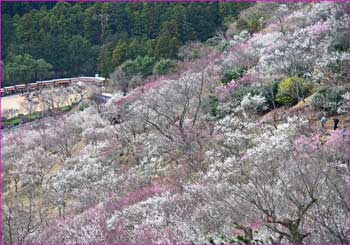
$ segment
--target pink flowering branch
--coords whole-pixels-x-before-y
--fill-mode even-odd
[[[238,84],[243,85],[250,85],[257,82],[258,78],[255,74],[247,74],[243,75],[238,81]]]
[[[303,135],[294,140],[294,145],[297,152],[304,152],[305,150],[309,152],[312,152],[318,149],[319,149],[320,145],[321,141],[320,143],[319,135],[316,133],[311,137],[307,137]]]
[[[250,48],[250,44],[248,43],[240,43],[238,44],[237,44],[233,46],[228,50],[235,53],[239,52],[237,53],[243,53],[247,52]]]
[[[219,99],[222,100],[226,99],[235,89],[239,87],[239,84],[233,80],[231,82],[225,85],[220,86],[215,89],[215,92]]]
[[[163,85],[165,83],[166,79],[165,77],[162,77],[158,79],[153,81],[148,82],[142,86],[135,89],[127,96],[116,101],[115,102],[116,105],[120,106],[125,104],[129,102],[131,102],[135,100],[144,94],[148,92],[153,89],[156,89]]]
[[[133,192],[127,194],[127,195],[116,202],[110,202],[106,205],[109,205],[109,209],[120,210],[121,210],[127,207],[135,204],[144,200],[157,194],[160,194],[163,190],[163,189],[157,186],[148,186],[139,189]]]
[[[254,221],[250,223],[250,227],[254,230],[259,230],[261,227],[262,226],[260,222],[258,221]]]
[[[344,144],[343,139],[341,134],[341,130],[335,130],[331,132],[331,134],[327,140],[327,143],[326,141],[325,146],[335,147],[333,146],[337,145]]]
[[[330,31],[330,26],[328,24],[322,23],[316,23],[316,24],[308,28],[309,32],[315,37],[317,38],[321,37],[321,36],[329,31]]]

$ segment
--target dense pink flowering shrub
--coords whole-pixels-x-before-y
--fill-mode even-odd
[[[308,137],[304,135],[302,135],[295,139],[294,144],[295,148],[297,152],[310,151],[312,151],[311,152],[316,150],[320,147],[321,141],[320,143],[319,135],[316,133],[311,136],[313,137]]]
[[[107,209],[121,210],[126,207],[130,206],[154,195],[159,194],[163,191],[163,189],[157,186],[150,186],[148,187],[144,187],[137,190],[133,192],[128,193],[126,196],[115,202],[109,202],[107,205],[110,207]]]
[[[215,91],[219,99],[222,100],[226,99],[234,90],[240,86],[236,81],[232,80],[231,82],[225,85],[222,85],[216,88]]]
[[[242,43],[240,44],[239,44],[233,48],[235,48],[238,49],[244,52],[245,51],[247,51],[250,47],[251,46],[247,43]]]
[[[329,30],[330,32],[330,26],[326,23],[316,23],[316,24],[308,28],[309,32],[314,36],[318,38],[322,36],[323,34],[328,32]]]
[[[258,82],[258,76],[255,74],[244,74],[238,81],[239,84],[242,85],[250,85],[255,83]]]
[[[345,140],[341,134],[341,130],[336,130],[332,131],[330,136],[328,138],[326,144],[325,142],[325,146],[332,147],[337,146],[335,145],[345,144]]]

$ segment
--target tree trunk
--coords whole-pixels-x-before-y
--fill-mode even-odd
[[[300,233],[299,228],[298,230],[298,225],[292,223],[288,225],[288,229],[289,229],[291,235],[290,239],[291,237],[291,242],[294,244],[301,244],[303,243],[303,239],[307,236],[305,235]]]

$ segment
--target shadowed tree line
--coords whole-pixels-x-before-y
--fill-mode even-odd
[[[162,58],[177,59],[177,52],[180,47],[189,41],[197,40],[204,41],[211,37],[231,18],[237,16],[240,11],[250,5],[246,3],[4,3],[2,8],[3,36],[2,57],[4,61],[4,86],[33,81],[38,77],[31,75],[35,71],[23,72],[23,70],[34,70],[22,60],[30,55],[34,62],[45,62],[46,72],[42,78],[59,77],[66,77],[82,75],[93,75],[97,72],[103,76],[108,76],[114,69],[125,61],[147,56],[157,60]]]

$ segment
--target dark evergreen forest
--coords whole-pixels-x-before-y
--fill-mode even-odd
[[[102,76],[107,76],[117,67],[128,61],[138,60],[144,62],[155,62],[162,59],[177,60],[178,49],[183,45],[191,41],[204,41],[215,35],[217,30],[224,30],[226,25],[250,4],[246,3],[100,3],[69,3],[65,2],[55,3],[20,3],[8,2],[2,4],[2,57],[4,68],[3,86],[31,82],[41,79],[48,79],[54,77],[90,76],[98,73]]]

